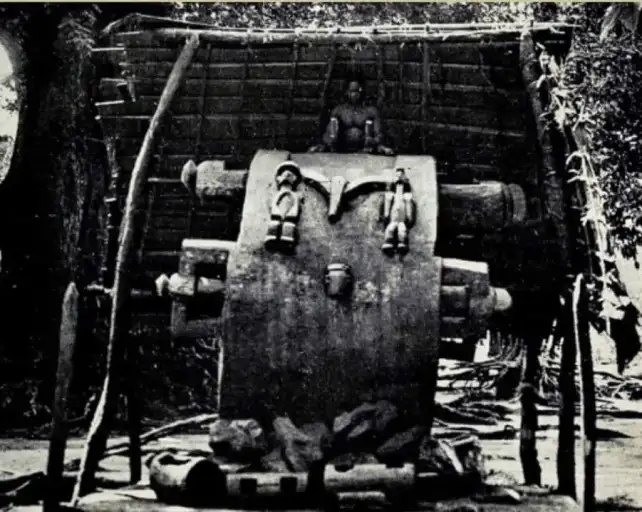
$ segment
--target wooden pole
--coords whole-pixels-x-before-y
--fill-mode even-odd
[[[580,274],[576,279],[573,292],[573,310],[574,340],[579,359],[580,387],[580,402],[583,466],[583,491],[577,498],[583,511],[587,512],[595,510],[595,483],[596,461],[596,408],[594,374],[589,325],[589,299],[584,276]]]
[[[525,355],[522,380],[521,399],[520,455],[525,484],[541,486],[541,469],[538,459],[538,454],[536,444],[536,436],[538,428],[538,413],[536,403],[539,366],[540,338],[525,338]]]
[[[575,366],[577,354],[574,333],[572,304],[570,294],[566,296],[558,327],[562,333],[562,344],[559,383],[560,401],[557,461],[558,492],[576,499],[577,495],[575,476],[576,471],[575,450],[575,433],[574,429],[575,421],[576,390],[575,385]]]
[[[72,497],[72,504],[76,504],[81,496],[91,489],[100,458],[105,449],[109,433],[109,425],[116,407],[117,382],[124,357],[124,345],[127,334],[129,308],[125,307],[131,287],[131,261],[136,256],[135,229],[135,221],[136,213],[143,198],[147,180],[148,165],[153,149],[156,135],[197,49],[199,44],[198,34],[189,34],[189,38],[174,66],[166,84],[155,113],[151,120],[133,169],[121,227],[121,239],[117,256],[108,347],[106,375],[101,396],[90,428],[78,478]]]
[[[67,434],[67,402],[69,389],[73,374],[73,359],[77,336],[78,312],[78,292],[75,284],[71,282],[68,286],[63,298],[61,319],[55,395],[52,410],[52,430],[49,450],[47,470],[47,492],[45,496],[43,510],[47,512],[57,510],[60,496],[60,490],[63,486],[64,461],[66,448]]]

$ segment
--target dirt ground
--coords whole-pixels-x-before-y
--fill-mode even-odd
[[[642,511],[642,419],[627,419],[599,414],[598,421],[597,467],[596,479],[598,511]],[[17,438],[0,439],[0,477],[13,473],[24,473],[46,470],[48,443],[44,441]],[[491,475],[491,482],[502,484],[522,484],[522,474],[519,459],[519,442],[517,438],[510,440],[481,440],[486,466]],[[556,488],[557,415],[549,408],[547,413],[541,412],[537,446],[542,472],[543,486]],[[593,335],[593,353],[596,369],[616,373],[614,366],[614,352],[611,343]],[[162,439],[162,446],[172,446],[208,450],[207,432],[205,428],[202,434]],[[128,460],[123,457],[112,457],[100,465],[110,473],[109,477],[127,482],[128,476]],[[73,438],[68,441],[67,460],[82,456],[83,439]],[[642,403],[638,401],[622,401],[621,408],[632,410],[638,418],[642,418]],[[642,377],[642,355],[624,374]],[[518,432],[520,420],[517,411],[508,421]],[[448,395],[437,395],[437,401],[448,401]],[[579,458],[581,446],[578,439],[576,447]],[[113,442],[121,440],[114,438]]]
[[[598,511],[642,510],[642,481],[640,474],[642,467],[642,420],[601,418],[598,423],[599,437],[597,452],[597,487]],[[47,441],[15,439],[0,439],[0,477],[3,471],[26,472],[46,469]],[[487,466],[495,480],[521,483],[518,440],[510,440],[483,440],[482,444],[487,461]],[[556,483],[556,416],[541,416],[541,431],[538,436],[538,447],[544,485],[554,487]],[[183,446],[189,446],[207,449],[207,436],[203,434],[163,440],[168,444],[179,443]],[[106,469],[115,470],[118,475],[127,478],[127,460],[121,456],[108,460],[103,464]],[[70,439],[68,446],[67,458],[80,457],[83,439]],[[520,424],[516,416],[511,422],[516,428]]]

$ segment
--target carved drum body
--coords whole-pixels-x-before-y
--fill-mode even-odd
[[[304,178],[297,190],[303,200],[297,224],[298,242],[292,253],[268,252],[264,245],[273,197],[278,193],[274,170],[290,156],[282,152],[259,152],[253,161],[248,176],[244,208],[238,241],[228,259],[224,313],[225,370],[223,378],[222,413],[253,414],[252,408],[261,402],[300,421],[333,417],[341,408],[355,406],[367,398],[384,397],[408,402],[404,406],[416,408],[421,397],[432,398],[438,355],[440,262],[434,255],[437,225],[437,189],[434,159],[427,157],[383,157],[364,155],[312,154],[291,155],[291,161],[298,165]],[[410,236],[412,250],[402,258],[382,253],[385,227],[380,214],[383,192],[377,192],[377,179],[383,185],[394,180],[394,170],[404,167],[422,206]],[[339,280],[342,265],[350,286],[335,286],[345,293],[329,293],[328,280]],[[351,193],[350,186],[362,182],[362,189]]]
[[[485,322],[494,311],[509,307],[511,299],[504,290],[491,288],[485,263],[443,259],[435,253],[440,215],[457,216],[451,205],[472,193],[438,186],[435,160],[428,156],[405,156],[389,157],[357,154],[289,153],[276,151],[258,151],[249,169],[239,238],[235,243],[185,239],[181,264],[182,280],[194,280],[194,289],[209,278],[207,290],[225,290],[221,317],[195,324],[192,335],[220,333],[224,354],[220,411],[229,417],[259,417],[265,413],[288,414],[296,423],[330,419],[343,410],[373,399],[389,399],[416,420],[430,422],[441,340],[445,338],[476,339],[484,335]],[[176,299],[173,316],[173,328],[190,332],[189,307],[194,294]],[[280,209],[284,189],[290,201]],[[520,218],[520,211],[511,211],[511,222]],[[220,281],[220,286],[211,285],[212,279]],[[391,223],[404,224],[392,230]],[[210,267],[210,274],[198,271]],[[212,265],[220,267],[212,275]],[[464,221],[475,223],[470,215]],[[394,230],[397,239],[388,238]],[[279,244],[280,235],[288,239]]]

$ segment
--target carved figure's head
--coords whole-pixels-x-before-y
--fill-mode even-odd
[[[324,286],[326,294],[330,297],[335,298],[342,298],[347,296],[351,293],[353,285],[353,277],[350,266],[347,263],[330,263],[326,268],[324,278]]]
[[[299,166],[294,161],[288,161],[281,163],[277,168],[275,178],[278,187],[287,186],[293,189],[300,183],[302,176]]]
[[[404,169],[402,168],[397,168],[395,171],[395,176],[394,183],[397,184],[402,184],[407,182],[408,180]]]

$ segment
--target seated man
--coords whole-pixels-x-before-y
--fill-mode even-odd
[[[379,112],[376,107],[365,105],[363,98],[363,83],[358,79],[354,78],[348,80],[345,95],[347,100],[333,109],[331,113],[330,120],[324,132],[322,144],[310,148],[310,152],[327,151],[349,153],[363,152],[390,155],[394,152],[381,144],[383,137]]]

